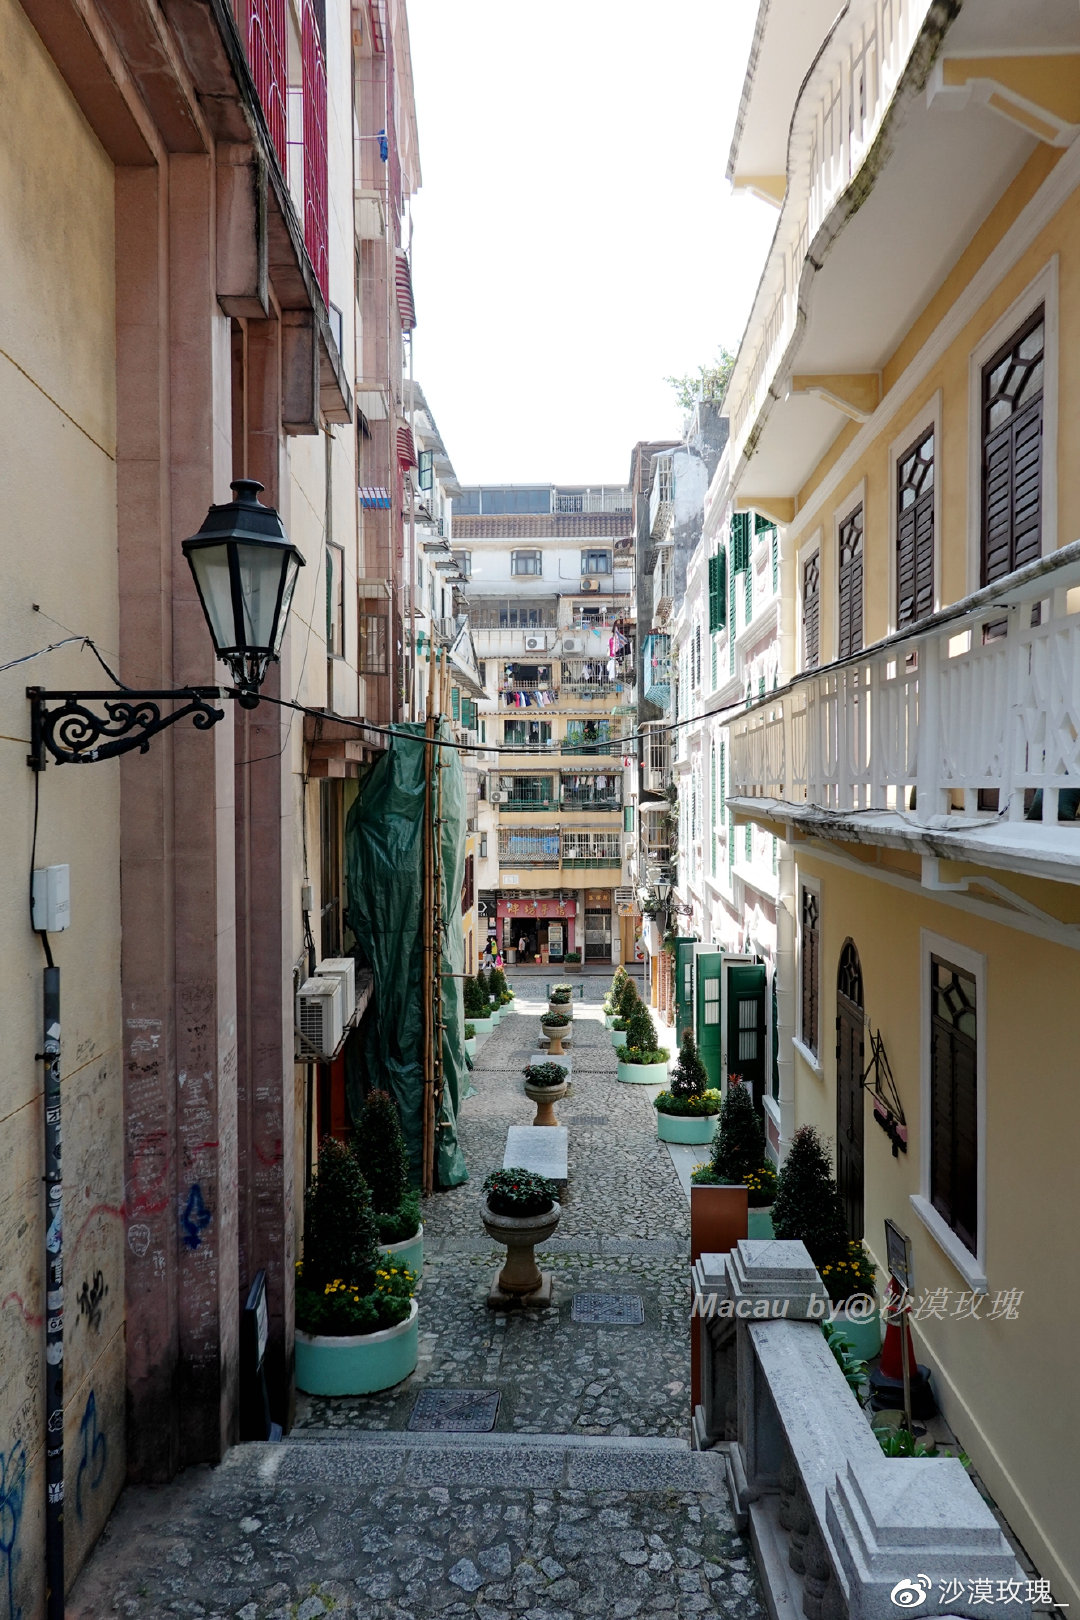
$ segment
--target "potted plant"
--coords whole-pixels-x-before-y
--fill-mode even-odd
[[[419,1276],[423,1267],[423,1227],[420,1217],[420,1196],[410,1183],[407,1151],[396,1103],[386,1091],[376,1089],[367,1096],[358,1118],[352,1144],[353,1153],[368,1186],[378,1229],[380,1249],[397,1264],[403,1264]]]
[[[526,1095],[537,1105],[533,1126],[557,1126],[559,1122],[554,1111],[554,1103],[566,1095],[568,1088],[568,1070],[562,1065],[552,1061],[539,1064],[527,1065],[524,1070]]]
[[[582,958],[579,951],[568,951],[564,956],[563,961],[564,966],[569,970],[574,971],[580,971]]]
[[[720,1107],[720,1093],[708,1088],[708,1074],[699,1054],[691,1030],[684,1030],[679,1056],[669,1089],[661,1092],[653,1101],[657,1113],[657,1136],[661,1140],[685,1143],[706,1143],[712,1140]]]
[[[495,1026],[487,998],[485,985],[477,983],[477,977],[465,977],[463,984],[463,1007],[465,1018],[472,1024],[476,1037],[487,1036]]]
[[[490,1239],[506,1246],[507,1257],[495,1281],[488,1303],[499,1304],[508,1299],[521,1303],[544,1302],[550,1298],[550,1273],[545,1279],[535,1262],[534,1246],[549,1239],[557,1228],[561,1212],[553,1182],[522,1168],[504,1168],[489,1175],[483,1185],[484,1196],[480,1208],[482,1221]]]
[[[475,1057],[477,1044],[475,1024],[471,1022],[467,1022],[464,1026],[464,1044],[465,1050],[470,1059]]]
[[[572,998],[573,990],[570,984],[557,984],[551,987],[549,995],[549,1012],[568,1012],[573,1017]]]
[[[662,1084],[667,1079],[668,1053],[658,1046],[657,1036],[650,1013],[642,1002],[638,1001],[627,1023],[624,1039],[626,1043],[617,1049],[618,1066],[617,1075],[620,1081],[628,1083]]]
[[[620,995],[624,986],[628,981],[628,976],[624,967],[620,965],[613,976],[611,985],[603,1003],[603,1010],[607,1027],[611,1028],[618,1011]]]
[[[514,998],[514,991],[509,987],[503,968],[494,968],[489,975],[489,993],[494,995],[500,1016],[511,1011]]]
[[[882,1342],[881,1315],[875,1289],[875,1268],[862,1242],[849,1240],[846,1255],[838,1260],[825,1263],[818,1268],[833,1303],[831,1318],[856,1357],[868,1362],[880,1353]]]
[[[498,995],[493,984],[495,969],[486,974],[482,968],[478,967],[475,977],[480,994],[480,999],[488,1015],[492,1021],[492,1028],[497,1027],[501,1019],[502,1011]]]
[[[572,1018],[568,1012],[553,1012],[549,1011],[541,1016],[541,1028],[549,1042],[549,1055],[560,1056],[563,1050],[562,1041],[570,1038],[569,1034]]]
[[[325,1395],[358,1395],[390,1388],[414,1371],[418,1357],[417,1305],[412,1297],[417,1279],[407,1266],[391,1262],[380,1254],[370,1193],[354,1154],[343,1144],[329,1137],[320,1148],[318,1170],[305,1199],[304,1259],[296,1265],[296,1382],[301,1391]]]
[[[776,1183],[776,1172],[766,1153],[763,1120],[754,1105],[752,1094],[737,1075],[731,1075],[723,1103],[711,1161],[704,1173],[698,1178],[699,1184],[746,1187],[748,1202],[748,1237],[766,1239],[773,1236],[772,1213]]]
[[[621,988],[617,1004],[618,1016],[611,1021],[611,1037],[613,1046],[617,1048],[625,1044],[625,1034],[630,1016],[640,1000],[633,980],[627,976]]]

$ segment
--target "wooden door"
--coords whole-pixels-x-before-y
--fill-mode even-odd
[[[696,958],[697,986],[697,1041],[701,1057],[707,1070],[710,1088],[720,1089],[723,1072],[722,1063],[721,980],[723,965],[723,952],[700,952]]]
[[[861,969],[857,949],[849,939],[841,952],[837,985],[836,1046],[837,1068],[837,1183],[844,1208],[850,1239],[861,1240],[864,1228],[864,1096],[862,1082],[865,1066],[863,996]]]
[[[762,963],[729,961],[726,968],[727,1077],[737,1074],[751,1090],[755,1106],[761,1111],[765,1092],[767,1055],[766,1022],[766,969]]]

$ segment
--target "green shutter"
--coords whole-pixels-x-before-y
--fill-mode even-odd
[[[717,770],[716,745],[714,740],[710,752],[710,871],[712,876],[716,876],[716,827],[717,805]]]
[[[454,687],[451,690],[451,711],[453,720],[458,721],[460,717],[460,693],[458,688]]]
[[[733,572],[745,571],[749,567],[750,555],[750,514],[745,512],[732,514],[731,523],[731,542],[733,554]]]
[[[722,548],[717,554],[709,559],[709,633],[716,633],[725,629],[726,619],[726,562],[725,553]]]
[[[779,572],[778,539],[775,527],[772,532],[771,545],[772,587],[774,594],[779,590]]]

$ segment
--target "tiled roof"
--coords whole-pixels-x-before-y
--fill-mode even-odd
[[[453,515],[452,528],[454,539],[544,539],[563,540],[622,537],[633,533],[632,513],[628,511],[611,513],[492,515]]]

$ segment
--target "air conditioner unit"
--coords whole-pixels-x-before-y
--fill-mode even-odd
[[[297,994],[296,1011],[297,1026],[303,1041],[303,1053],[307,1057],[313,1052],[324,1058],[332,1057],[341,1043],[344,1032],[344,1020],[342,1014],[342,980],[333,974],[320,977],[315,976],[304,981]]]
[[[600,591],[600,580],[595,578],[582,578],[580,582],[580,589],[582,593],[592,593]]]
[[[509,802],[510,794],[508,790],[496,790],[491,795],[491,803],[500,804]]]
[[[347,1025],[352,1017],[356,1007],[355,972],[355,960],[351,957],[347,957],[326,959],[317,964],[315,971],[317,977],[334,976],[340,979],[342,991],[342,1014],[343,1024]]]
[[[586,644],[584,637],[568,636],[563,636],[561,643],[561,649],[564,654],[579,654],[584,652]]]
[[[525,649],[528,651],[543,651],[547,649],[547,637],[541,634],[532,634],[525,637]]]
[[[633,905],[635,897],[633,886],[621,886],[616,888],[615,893],[615,900],[617,905]]]

